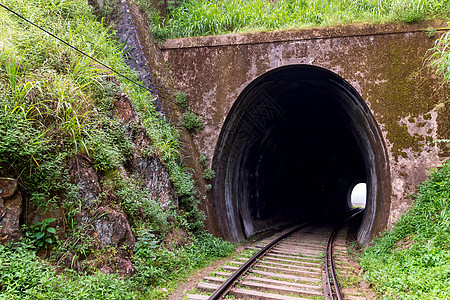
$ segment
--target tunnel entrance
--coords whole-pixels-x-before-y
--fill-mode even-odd
[[[365,215],[357,237],[363,243],[386,226],[389,212],[390,182],[387,156],[381,133],[370,111],[355,89],[340,76],[323,68],[307,65],[291,65],[272,70],[253,81],[240,94],[229,113],[221,130],[213,161],[213,167],[216,172],[213,193],[213,199],[219,226],[224,236],[232,240],[241,240],[263,230],[304,221],[322,220],[334,214],[352,207],[349,191],[359,182],[367,182],[367,199]]]

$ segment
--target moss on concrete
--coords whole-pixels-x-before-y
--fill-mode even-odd
[[[427,42],[432,46],[434,40],[424,36],[423,40],[416,39],[412,42],[405,44],[394,38],[386,38],[386,42],[382,48],[377,44],[378,49],[373,49],[373,55],[371,65],[371,74],[383,74],[383,78],[386,82],[386,88],[369,88],[375,93],[371,95],[371,107],[375,113],[377,120],[383,125],[390,143],[392,155],[397,162],[399,157],[407,157],[406,149],[419,153],[423,150],[425,137],[418,134],[412,135],[408,132],[407,126],[401,122],[401,118],[408,117],[408,122],[414,123],[417,117],[421,116],[426,120],[431,120],[430,112],[441,100],[435,81],[431,75],[431,71],[424,66],[426,54],[424,50],[428,48],[418,43]],[[425,122],[419,122],[416,126],[425,126]],[[430,95],[427,99],[419,98],[425,95]],[[423,56],[423,60],[411,59]],[[371,81],[376,85],[376,81]]]

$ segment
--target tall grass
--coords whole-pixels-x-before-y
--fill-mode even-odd
[[[450,83],[450,32],[446,32],[437,40],[434,47],[429,50],[430,55],[429,55],[428,59],[432,66],[435,70],[437,74],[441,75],[447,83]]]
[[[235,32],[241,32],[267,30],[275,30],[316,26],[322,26],[366,22],[374,23],[391,22],[414,22],[436,17],[449,17],[450,3],[445,0],[315,0],[308,1],[304,0],[283,0],[279,1],[261,0],[223,0],[219,1],[209,0],[189,0],[183,2],[177,7],[173,6],[169,7],[169,13],[167,19],[163,20],[153,12],[151,18],[155,35],[162,38],[176,38],[180,37],[214,35]],[[143,7],[148,7],[147,0],[139,0]]]

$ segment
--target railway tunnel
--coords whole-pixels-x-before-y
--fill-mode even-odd
[[[386,226],[389,213],[390,189],[389,166],[384,142],[379,128],[364,100],[352,86],[337,74],[323,68],[309,65],[292,65],[278,68],[265,73],[249,84],[239,95],[227,117],[221,131],[213,159],[213,167],[216,172],[213,191],[213,200],[219,227],[225,237],[234,240],[241,240],[261,231],[290,224],[324,219],[351,207],[350,196],[353,187],[360,182],[367,183],[367,197],[366,210],[358,234],[359,242],[367,241],[374,232],[378,232]]]

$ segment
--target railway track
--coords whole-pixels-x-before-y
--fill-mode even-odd
[[[283,231],[268,239],[262,241],[247,250],[243,255],[229,262],[213,274],[204,278],[197,286],[197,290],[203,294],[189,294],[186,300],[245,299],[283,300],[316,299],[343,299],[339,287],[334,269],[333,252],[333,240],[338,235],[343,223],[338,221],[339,225],[322,223],[306,224]],[[338,246],[337,253],[343,252],[342,246]],[[353,211],[353,217],[360,213]]]

